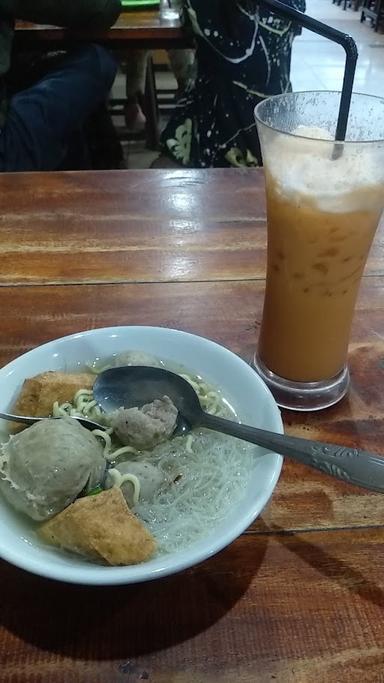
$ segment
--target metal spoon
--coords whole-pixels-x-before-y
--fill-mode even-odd
[[[129,408],[143,405],[165,395],[169,397],[178,409],[180,418],[177,430],[187,430],[197,426],[221,432],[258,445],[268,450],[286,456],[344,481],[375,491],[384,492],[384,459],[363,450],[283,435],[233,422],[207,413],[202,410],[197,394],[189,383],[177,374],[159,368],[136,366],[127,366],[104,371],[97,378],[93,388],[94,398],[107,413],[121,407]]]
[[[0,413],[0,418],[5,420],[28,424],[31,425],[39,421],[49,419],[61,419],[61,417],[37,417],[21,416],[5,413]],[[80,424],[86,428],[91,430],[96,429],[101,429],[106,430],[105,426],[99,424],[89,419],[84,417],[72,416],[67,416],[77,420]]]

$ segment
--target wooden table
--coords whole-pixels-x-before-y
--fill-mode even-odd
[[[179,20],[165,20],[160,18],[159,9],[148,11],[127,11],[122,13],[114,26],[107,31],[76,31],[50,26],[20,22],[16,24],[15,41],[16,47],[20,49],[41,49],[42,45],[46,49],[56,49],[84,42],[96,42],[117,50],[130,48],[151,49],[173,49],[191,47],[191,42]]]
[[[342,683],[383,681],[384,647],[384,497],[350,486],[287,460],[272,500],[253,526],[221,554],[179,575],[144,585],[98,589],[60,584],[35,577],[2,562],[0,566],[0,683],[140,683]],[[79,330],[109,325],[148,324],[170,326],[205,335],[231,348],[248,361],[252,356],[263,300],[266,238],[262,172],[255,170],[184,171],[180,170],[0,175],[0,306],[1,314],[0,363],[4,363],[44,341]],[[351,355],[352,388],[347,398],[336,407],[317,414],[287,413],[283,415],[287,431],[384,452],[384,229],[379,230],[366,270],[354,322]]]

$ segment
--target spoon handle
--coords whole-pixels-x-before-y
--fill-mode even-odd
[[[291,458],[313,468],[349,483],[375,491],[384,492],[384,459],[361,449],[344,447],[339,445],[324,443],[267,431],[237,423],[205,413],[200,423],[201,426],[233,436],[258,445],[268,450]]]
[[[31,425],[39,421],[49,419],[60,419],[62,418],[50,417],[52,418],[40,417],[21,416],[5,413],[0,413],[0,418],[5,420],[10,421]],[[95,429],[107,429],[103,426],[89,419],[76,416],[69,416],[75,419],[83,426],[90,430]]]
[[[33,417],[21,416],[5,413],[1,413],[0,411],[0,418],[8,421],[12,421],[21,423],[26,424],[32,424],[46,418],[38,417]]]

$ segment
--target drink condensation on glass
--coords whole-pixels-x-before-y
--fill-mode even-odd
[[[279,405],[298,410],[314,410],[330,406],[342,398],[348,389],[349,375],[346,361],[351,326],[359,285],[369,251],[384,205],[384,98],[353,94],[346,141],[335,146],[334,138],[340,101],[340,92],[287,93],[265,100],[256,107],[255,113],[261,145],[266,182],[268,235],[267,280],[262,320],[257,351],[255,355],[255,367],[271,389]]]

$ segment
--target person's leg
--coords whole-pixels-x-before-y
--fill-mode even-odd
[[[78,140],[87,119],[107,97],[114,80],[116,72],[116,63],[110,54],[102,47],[95,45],[90,45],[60,59],[55,65],[54,69],[48,73],[37,83],[30,88],[14,95],[10,101],[6,122],[0,134],[0,171],[15,171],[54,170],[61,167],[70,152],[74,139]]]
[[[193,78],[193,68],[195,57],[194,50],[188,49],[183,50],[177,49],[168,50],[168,56],[172,70],[176,79],[178,86],[178,94],[180,95],[186,88],[188,84]]]
[[[122,68],[126,79],[126,103],[124,109],[124,113],[126,125],[129,130],[139,131],[144,129],[146,121],[141,105],[144,94],[146,77],[146,72],[148,56],[148,51],[142,50],[130,50],[122,64]]]

